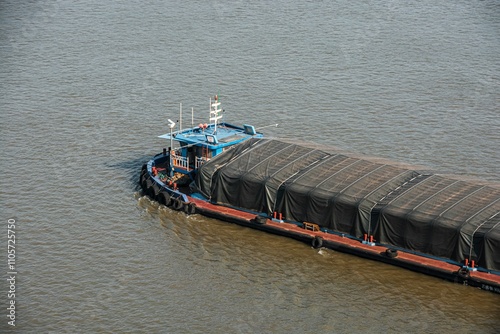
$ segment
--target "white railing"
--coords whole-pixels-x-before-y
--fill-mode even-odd
[[[172,162],[174,166],[175,167],[179,167],[185,169],[189,171],[189,159],[186,157],[184,157],[176,155],[172,155]]]
[[[196,157],[195,164],[195,169],[197,169],[203,165],[203,164],[209,160],[208,158],[204,157]]]

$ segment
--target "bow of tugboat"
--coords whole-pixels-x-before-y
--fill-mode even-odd
[[[180,129],[174,131],[177,124],[169,119],[170,132],[159,137],[167,140],[169,146],[147,163],[143,165],[140,177],[140,184],[146,195],[164,205],[171,207],[176,210],[182,210],[189,214],[195,213],[198,199],[203,198],[200,194],[194,191],[192,184],[200,167],[205,163],[230,148],[251,138],[262,138],[263,134],[256,131],[254,126],[245,124],[241,126],[232,125],[223,121],[223,111],[219,97],[215,95],[210,101],[210,106],[208,123],[201,123],[196,126],[183,129],[180,123]]]

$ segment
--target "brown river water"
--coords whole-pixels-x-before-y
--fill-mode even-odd
[[[47,333],[500,333],[500,295],[333,251],[313,249],[307,244],[196,215],[190,216],[162,207],[142,196],[136,184],[142,164],[168,144],[157,136],[168,132],[167,118],[177,119],[180,102],[183,106],[185,124],[190,125],[190,110],[194,108],[195,124],[208,119],[209,96],[219,93],[228,123],[262,126],[266,136],[319,143],[362,154],[381,157],[496,183],[500,182],[500,4],[493,0],[403,3],[398,1],[207,1],[74,1],[62,0],[20,1],[0,1],[0,98],[2,250],[0,332]],[[8,268],[8,225],[15,221],[15,268]],[[11,301],[15,302],[15,323],[9,318]],[[14,269],[15,283],[8,281]],[[8,294],[14,285],[15,297]]]

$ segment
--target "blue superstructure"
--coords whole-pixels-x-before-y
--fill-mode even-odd
[[[221,103],[217,95],[210,99],[210,115],[209,119],[210,123],[201,123],[197,126],[179,130],[174,132],[173,129],[177,124],[169,120],[171,132],[158,137],[169,140],[170,144],[168,152],[164,152],[164,158],[156,163],[166,169],[165,177],[170,178],[174,178],[177,173],[189,175],[192,180],[197,169],[204,163],[230,147],[240,143],[251,138],[261,138],[264,136],[255,130],[254,126],[250,125],[236,126],[222,121],[223,116],[222,114]],[[174,142],[178,144],[175,148]],[[162,181],[167,181],[164,177]]]

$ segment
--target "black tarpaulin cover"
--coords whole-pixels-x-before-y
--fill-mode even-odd
[[[482,267],[492,270],[500,270],[500,188],[438,175],[424,175],[417,171],[393,165],[316,149],[272,139],[251,139],[215,157],[201,167],[195,181],[198,191],[215,203],[238,207],[270,215],[274,212],[282,213],[286,220],[315,223],[324,228],[362,238],[364,234],[374,235],[378,242],[462,262],[466,258],[473,259]]]

